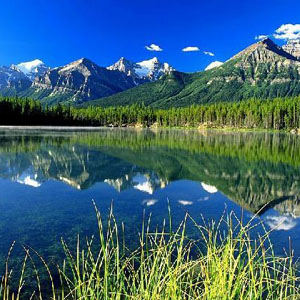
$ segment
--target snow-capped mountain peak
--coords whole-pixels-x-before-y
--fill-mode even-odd
[[[121,57],[116,63],[111,66],[107,67],[108,70],[117,70],[124,73],[128,76],[132,76],[134,73],[134,69],[136,68],[136,64],[133,62],[129,60],[124,57]]]
[[[60,73],[66,72],[70,72],[71,70],[75,70],[79,68],[85,67],[89,68],[92,67],[92,68],[96,66],[96,64],[92,62],[92,61],[88,59],[83,57],[64,66],[55,68],[53,69],[59,70]]]
[[[120,60],[111,66],[106,69],[113,70],[117,70],[124,73],[128,76],[132,76],[135,80],[139,80],[141,84],[144,81],[153,81],[159,79],[162,75],[167,74],[176,69],[171,67],[168,63],[161,63],[157,57],[139,62],[135,63],[123,57]]]
[[[16,65],[12,65],[11,68],[16,70],[17,69],[24,73],[26,76],[32,80],[37,76],[43,75],[49,68],[44,64],[44,62],[38,59],[35,59],[35,60],[27,62],[20,63]]]
[[[35,59],[35,60],[27,62],[24,62],[17,65],[17,66],[22,72],[26,74],[33,71],[41,65],[44,65],[43,61],[39,60],[40,59]]]
[[[156,57],[151,58],[153,59],[146,60],[139,63],[137,64],[146,65],[149,67],[149,68],[154,66],[156,64],[160,63],[158,58]]]
[[[137,67],[135,71],[140,78],[148,77],[151,81],[159,79],[162,75],[167,74],[175,70],[167,63],[161,63],[157,57],[154,57],[154,58],[140,62],[136,63]]]
[[[138,65],[149,70],[153,70],[157,67],[158,63],[159,65],[160,63],[157,57],[154,57],[154,58],[147,60],[139,62],[136,64]]]

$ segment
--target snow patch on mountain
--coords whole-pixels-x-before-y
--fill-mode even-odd
[[[123,56],[120,60],[111,66],[107,67],[108,70],[117,70],[121,72],[126,73],[127,76],[131,76],[142,81],[137,82],[137,84],[143,81],[155,81],[165,74],[169,74],[170,72],[176,70],[167,63],[161,63],[157,57],[139,62],[135,63],[126,59]]]
[[[35,59],[35,60],[27,62],[20,63],[16,65],[12,65],[11,68],[17,69],[24,73],[26,76],[32,80],[37,76],[42,75],[46,72],[49,68],[45,66],[44,62],[38,59]]]
[[[138,175],[133,178],[133,179],[135,183],[136,184],[132,187],[135,189],[152,195],[153,194],[155,189],[154,188],[152,184],[149,179],[144,175]]]
[[[203,189],[207,192],[211,194],[213,194],[218,192],[218,189],[214,186],[209,185],[204,183],[205,182],[201,182],[201,185]]]
[[[16,65],[20,71],[21,70],[24,74],[28,74],[34,71],[36,71],[39,66],[44,65],[44,64],[41,60],[37,59],[32,61],[21,63]]]
[[[141,78],[147,77],[151,80],[155,80],[159,79],[162,75],[167,74],[174,70],[168,63],[161,63],[156,56],[154,58],[140,62],[136,63],[137,67],[138,66],[135,70],[136,74]]]
[[[222,63],[224,62],[217,61],[215,61],[211,63],[205,68],[206,72],[208,70],[210,70],[214,68],[219,67],[224,64]]]
[[[32,175],[27,175],[23,174],[25,175],[20,176],[16,181],[21,184],[22,184],[36,188],[40,187],[41,185],[41,183],[37,181],[37,175],[31,176]]]

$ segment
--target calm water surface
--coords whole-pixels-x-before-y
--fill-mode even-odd
[[[268,230],[273,229],[271,236],[277,254],[283,254],[290,244],[289,237],[296,256],[300,256],[300,205],[299,201],[300,189],[300,138],[292,135],[267,133],[236,133],[169,130],[154,131],[146,130],[134,130],[104,129],[90,132],[25,130],[0,130],[0,261],[2,266],[11,243],[16,240],[15,259],[21,259],[22,245],[29,245],[49,259],[58,260],[61,254],[61,237],[65,238],[70,244],[75,243],[78,233],[83,237],[97,233],[96,219],[92,203],[93,199],[104,217],[106,216],[113,199],[114,213],[119,222],[124,222],[127,242],[134,247],[137,235],[141,228],[143,211],[153,214],[152,224],[162,224],[163,219],[168,217],[168,200],[170,204],[174,224],[179,224],[187,210],[201,223],[201,214],[206,220],[219,219],[223,213],[232,211],[248,220],[259,211],[257,219],[263,222]],[[198,235],[191,228],[190,235]]]

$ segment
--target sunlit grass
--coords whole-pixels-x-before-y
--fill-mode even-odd
[[[19,288],[13,292],[10,288],[11,272],[8,267],[7,260],[5,275],[1,278],[0,300],[25,299],[25,289],[28,279],[26,275],[26,268],[29,263],[34,266],[34,272],[37,284],[36,289],[28,299],[136,299],[144,300],[167,299],[171,300],[182,299],[202,299],[206,300],[221,299],[272,299],[276,300],[285,299],[300,299],[299,280],[294,267],[292,255],[284,257],[276,257],[273,252],[268,232],[254,240],[251,237],[252,223],[244,225],[232,214],[223,218],[217,223],[211,222],[203,226],[198,225],[188,214],[177,229],[172,231],[172,224],[171,213],[169,220],[163,224],[163,230],[150,231],[150,219],[145,221],[140,233],[137,237],[140,246],[134,251],[129,251],[124,242],[124,225],[118,226],[111,211],[105,228],[99,211],[96,209],[99,231],[99,237],[85,240],[85,242],[78,240],[76,249],[70,249],[66,243],[62,240],[62,246],[65,252],[65,260],[57,267],[60,280],[54,280],[49,267],[45,260],[32,249],[25,248],[25,259],[20,271]],[[33,256],[37,256],[42,263],[49,277],[49,283],[52,294],[42,292],[47,288],[40,283],[39,272],[35,266]],[[188,219],[193,223],[198,232],[199,240],[190,240],[186,234],[186,227]]]

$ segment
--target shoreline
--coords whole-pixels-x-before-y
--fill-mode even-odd
[[[38,126],[32,125],[0,125],[0,130],[45,130],[45,131],[66,130],[70,131],[75,130],[73,131],[80,130],[97,130],[105,128],[110,128],[108,127],[97,127],[93,126],[89,127],[85,126],[46,126],[36,125]]]
[[[24,130],[30,130],[53,131],[66,131],[70,132],[83,131],[98,131],[106,129],[139,130],[187,130],[203,132],[209,131],[232,132],[256,132],[279,133],[287,133],[295,135],[298,135],[297,131],[293,132],[292,130],[278,129],[251,128],[222,127],[211,127],[213,128],[205,127],[180,127],[182,126],[176,127],[152,126],[125,126],[127,127],[121,126],[65,126],[57,125],[59,126],[44,125],[46,126],[40,125],[0,125],[0,130],[6,131],[11,130],[19,131]]]

